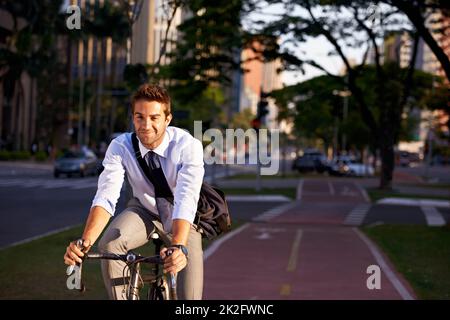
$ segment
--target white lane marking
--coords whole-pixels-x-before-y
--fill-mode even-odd
[[[442,226],[446,224],[446,222],[442,215],[435,207],[427,206],[421,206],[421,210],[422,210],[425,216],[428,225],[431,226]]]
[[[397,198],[384,198],[377,201],[377,204],[391,204],[396,205],[417,206],[428,206],[437,207],[450,208],[450,201],[441,200],[423,199],[419,199]]]
[[[352,228],[354,231],[367,246],[375,259],[377,263],[386,275],[386,276],[400,295],[403,300],[416,300],[409,292],[389,266],[384,259],[382,255],[377,248],[372,242],[369,238],[356,228]]]
[[[226,196],[227,201],[236,202],[254,201],[263,202],[289,202],[292,200],[291,199],[285,196],[281,195],[241,195],[243,196],[235,195],[228,195],[230,196]]]
[[[302,190],[303,192],[302,188],[303,190],[304,179],[300,179],[299,183],[297,187],[297,194],[296,198],[297,200],[301,200],[302,196]]]
[[[331,181],[328,181],[329,191],[330,189],[330,194],[333,195],[335,194],[335,191]]]
[[[353,182],[357,189],[359,190],[363,197],[366,202],[370,203],[370,199],[365,189],[359,184],[355,181]]]
[[[205,261],[218,250],[223,243],[240,233],[249,227],[250,225],[248,222],[237,229],[232,231],[231,232],[216,240],[205,250],[203,256],[203,260]]]
[[[302,238],[302,233],[303,233],[301,229],[297,229],[297,230],[291,250],[291,253],[289,259],[287,268],[287,272],[292,272],[296,269],[298,257],[298,254],[300,242]]]

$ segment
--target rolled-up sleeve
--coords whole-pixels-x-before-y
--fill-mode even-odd
[[[124,151],[122,146],[114,140],[113,140],[108,148],[103,161],[104,170],[99,177],[97,191],[92,204],[91,208],[95,206],[99,206],[103,208],[112,215],[114,215],[117,202],[120,196],[120,192],[123,184],[125,171],[122,159]]]
[[[174,196],[174,208],[172,216],[172,219],[181,219],[189,221],[192,224],[195,218],[201,187],[204,175],[203,150],[202,144],[198,139],[194,139],[182,150],[181,157],[181,162],[182,166],[178,172]]]

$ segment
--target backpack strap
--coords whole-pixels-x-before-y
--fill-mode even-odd
[[[165,198],[167,200],[173,205],[173,194],[168,184],[163,171],[161,167],[157,169],[150,169],[147,163],[143,158],[140,151],[139,147],[139,143],[135,133],[132,133],[131,137],[134,150],[136,158],[144,174],[154,187],[155,191],[155,197]]]

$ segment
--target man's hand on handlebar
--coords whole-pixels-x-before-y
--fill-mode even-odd
[[[66,252],[64,256],[64,263],[67,265],[74,265],[78,263],[82,263],[82,257],[84,257],[84,253],[85,253],[90,249],[91,245],[90,241],[88,240],[83,240],[81,245],[81,242],[77,244],[78,240],[74,241],[72,241],[66,249]]]
[[[182,270],[186,267],[187,263],[187,258],[185,255],[179,248],[175,247],[170,247],[168,248],[163,248],[160,252],[161,257],[164,261],[164,273],[168,273],[175,274]],[[172,250],[172,254],[171,255],[167,255],[167,250]]]

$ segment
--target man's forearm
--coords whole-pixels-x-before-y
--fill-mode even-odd
[[[88,217],[83,234],[82,239],[89,240],[91,245],[94,244],[97,239],[100,235],[107,224],[111,216],[105,209],[99,206],[94,206],[91,210]]]
[[[179,244],[186,245],[189,234],[191,224],[186,220],[180,219],[174,219],[172,222],[172,232],[173,236],[172,240],[172,244]]]

